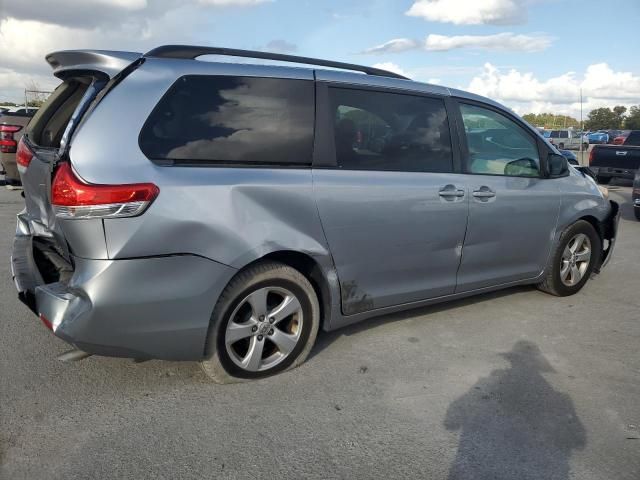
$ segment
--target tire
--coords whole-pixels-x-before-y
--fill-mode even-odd
[[[559,146],[560,149],[564,149],[565,144],[564,143],[560,143]]]
[[[267,377],[296,367],[303,363],[308,356],[314,344],[320,324],[320,310],[317,295],[309,280],[300,272],[289,266],[278,262],[264,261],[251,266],[237,274],[229,283],[219,298],[211,317],[204,360],[199,363],[206,375],[215,382],[223,384],[240,382]],[[279,319],[277,310],[284,310]]]
[[[585,142],[584,144],[583,142],[583,151],[584,151],[588,150],[589,146],[589,144]]]
[[[602,176],[598,175],[597,178],[597,182],[601,184],[609,184],[609,181],[610,183],[612,177],[608,176]]]
[[[557,296],[568,296],[577,293],[586,283],[600,259],[602,244],[600,237],[592,225],[585,221],[579,220],[563,232],[550,258],[550,262],[545,269],[546,277],[537,287],[544,292]],[[579,243],[579,239],[583,239],[582,247],[586,244],[584,238],[588,239],[587,246],[591,252],[588,261],[576,261],[577,258],[583,258],[584,248],[579,248],[575,251],[578,255],[573,257],[573,262],[565,260],[565,249],[573,247],[575,241]],[[571,282],[573,264],[580,274],[579,279],[575,278],[576,282]],[[566,265],[569,270],[568,275],[564,280],[562,274]]]
[[[637,220],[640,221],[640,207],[634,207],[634,213]]]

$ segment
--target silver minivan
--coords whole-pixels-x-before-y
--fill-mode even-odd
[[[62,51],[46,56],[61,84],[35,116],[16,153],[27,207],[18,215],[11,265],[19,296],[54,334],[74,346],[63,358],[78,359],[93,354],[141,359],[198,360],[212,380],[226,382],[264,377],[299,365],[309,354],[319,329],[331,330],[382,314],[528,283],[556,296],[573,295],[611,259],[618,222],[618,204],[608,201],[591,177],[570,166],[559,152],[517,115],[491,100],[454,89],[414,82],[393,73],[368,67],[286,55],[193,46],[162,46],[145,54],[104,51]],[[230,55],[304,64],[308,67],[204,61],[204,55]]]

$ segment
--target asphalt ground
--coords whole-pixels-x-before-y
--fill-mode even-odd
[[[51,334],[17,299],[8,264],[16,214],[23,206],[19,192],[0,189],[0,479],[151,479],[328,478],[523,479],[640,480],[640,223],[633,218],[629,186],[611,186],[611,197],[624,204],[616,252],[609,266],[576,296],[559,299],[526,287],[387,316],[321,336],[308,362],[294,371],[253,383],[221,386],[210,383],[196,364],[153,361],[135,364],[131,360],[94,357],[75,363],[61,363],[55,358],[69,347]]]

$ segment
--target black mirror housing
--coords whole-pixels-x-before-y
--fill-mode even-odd
[[[569,171],[568,162],[566,158],[562,155],[554,153],[549,153],[547,160],[547,163],[549,175],[550,178],[554,178],[563,177],[569,175]]]

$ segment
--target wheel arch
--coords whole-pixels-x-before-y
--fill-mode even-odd
[[[339,298],[339,292],[337,297],[332,293],[334,288],[339,288],[331,260],[313,256],[307,253],[293,250],[276,250],[257,258],[238,269],[237,275],[256,264],[265,261],[275,261],[289,266],[297,270],[307,278],[313,287],[318,298],[318,302],[320,307],[320,327],[328,330],[332,313],[333,298]]]
[[[581,220],[585,221],[591,224],[602,240],[603,240],[603,231],[601,222],[595,217],[591,215],[586,215],[576,219],[575,223]]]

